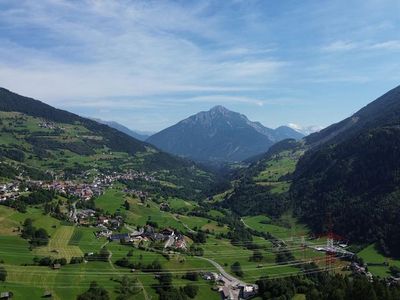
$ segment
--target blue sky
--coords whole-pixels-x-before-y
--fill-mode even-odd
[[[289,123],[326,126],[348,116],[369,102],[400,83],[400,0],[298,1],[142,1],[50,0],[30,1],[0,0],[0,86],[82,115],[117,121],[133,129],[157,131],[201,110],[207,110],[218,103],[243,114],[272,128]]]

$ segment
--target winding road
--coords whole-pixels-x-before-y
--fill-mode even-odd
[[[208,261],[210,263],[217,268],[217,269],[225,278],[229,280],[232,286],[242,285],[246,285],[246,283],[239,279],[233,276],[226,272],[222,266],[215,261],[211,259],[203,257],[197,257],[200,259]]]

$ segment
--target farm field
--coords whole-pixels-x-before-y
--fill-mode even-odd
[[[35,248],[33,253],[38,256],[48,256],[56,258],[66,258],[68,262],[73,257],[82,257],[83,253],[79,247],[80,246],[70,245],[69,243],[74,233],[75,227],[73,226],[61,226],[57,228],[57,229],[50,239],[49,243],[47,246]]]

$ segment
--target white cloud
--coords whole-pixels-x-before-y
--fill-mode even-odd
[[[358,47],[358,46],[356,43],[348,41],[342,41],[338,40],[340,41],[335,41],[329,44],[322,47],[322,51],[329,52],[339,52],[352,50]]]
[[[364,41],[360,42],[342,41],[336,41],[329,44],[321,47],[322,51],[327,52],[343,52],[353,50],[361,51],[378,50],[389,50],[387,51],[396,50],[400,50],[400,40],[389,40],[387,41],[378,42]]]
[[[242,91],[259,88],[260,84],[264,86],[274,79],[286,63],[280,60],[266,57],[252,57],[244,61],[239,58],[243,53],[267,53],[265,48],[245,48],[228,56],[224,52],[226,47],[216,50],[205,48],[198,39],[218,45],[222,37],[226,38],[224,30],[218,27],[216,17],[204,17],[201,13],[208,2],[186,9],[174,3],[165,2],[155,5],[149,2],[107,1],[85,1],[75,2],[48,0],[38,2],[24,1],[17,10],[0,12],[3,21],[23,29],[32,27],[44,32],[44,42],[49,39],[47,47],[32,47],[0,39],[0,84],[15,91],[43,99],[51,103],[68,101],[71,105],[91,106],[96,105],[107,106],[106,101],[113,97],[130,96],[136,103],[129,104],[127,99],[119,104],[141,108],[150,97],[177,93]],[[143,96],[142,102],[134,99]],[[117,100],[111,105],[119,105]],[[89,99],[101,99],[93,101]]]
[[[369,49],[384,50],[400,50],[400,40],[391,40],[383,42],[373,44],[369,46]]]

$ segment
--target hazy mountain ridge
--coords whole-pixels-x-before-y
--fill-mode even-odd
[[[150,134],[143,134],[138,132],[134,130],[132,130],[125,126],[117,122],[113,121],[108,121],[97,118],[90,118],[93,120],[99,123],[103,124],[120,131],[132,137],[141,141],[144,141],[150,137]]]

